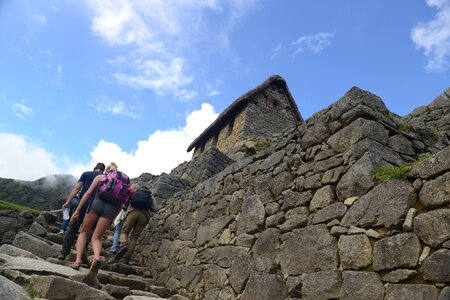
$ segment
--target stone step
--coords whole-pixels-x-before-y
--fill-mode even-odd
[[[119,263],[108,263],[108,259],[112,256],[105,249],[105,245],[111,245],[114,232],[108,229],[103,240],[103,247],[99,273],[93,280],[86,281],[85,277],[89,272],[88,265],[83,264],[79,271],[71,269],[70,265],[75,259],[75,250],[63,261],[56,258],[61,248],[63,237],[59,232],[59,224],[52,223],[47,225],[45,234],[40,235],[24,232],[19,232],[11,245],[1,245],[0,250],[0,281],[8,278],[11,282],[6,284],[18,284],[24,290],[17,294],[19,298],[27,299],[21,293],[31,291],[34,297],[39,297],[47,299],[78,299],[76,295],[98,299],[168,299],[177,293],[167,288],[155,285],[155,280],[151,278],[151,272],[144,267]],[[177,294],[175,299],[187,299]],[[88,249],[88,254],[92,254],[92,249]]]

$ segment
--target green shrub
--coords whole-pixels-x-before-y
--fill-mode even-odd
[[[373,172],[373,177],[378,180],[382,181],[386,181],[392,179],[406,179],[407,172],[411,169],[411,164],[402,164],[398,166],[386,165],[385,165],[375,169]]]
[[[36,215],[40,213],[42,211],[28,207],[14,203],[9,202],[1,200],[0,201],[0,210],[11,210],[17,212],[28,211]]]

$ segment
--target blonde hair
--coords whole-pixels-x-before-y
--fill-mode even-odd
[[[116,163],[114,162],[112,162],[106,167],[105,172],[107,174],[112,172],[116,172],[118,169],[118,167]]]

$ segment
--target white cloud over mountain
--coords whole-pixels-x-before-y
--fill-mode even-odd
[[[181,163],[191,158],[191,153],[186,152],[187,147],[203,130],[217,118],[218,115],[211,104],[203,103],[200,109],[187,113],[185,125],[181,127],[167,130],[159,130],[149,135],[147,139],[136,142],[136,150],[130,153],[125,151],[118,145],[101,139],[90,153],[90,161],[85,164],[73,164],[67,163],[68,166],[59,166],[66,158],[56,156],[39,144],[19,135],[7,133],[0,133],[0,177],[27,180],[34,180],[46,176],[56,174],[72,174],[77,177],[83,172],[91,169],[99,161],[108,164],[112,161],[116,162],[120,169],[132,177],[137,177],[142,173],[147,172],[157,175],[163,172],[169,172]]]

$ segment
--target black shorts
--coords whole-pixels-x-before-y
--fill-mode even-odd
[[[118,205],[114,204],[113,204],[102,199],[96,193],[95,197],[92,202],[88,212],[93,213],[99,216],[99,217],[103,217],[109,219],[113,221],[115,217],[117,209],[118,209]]]

